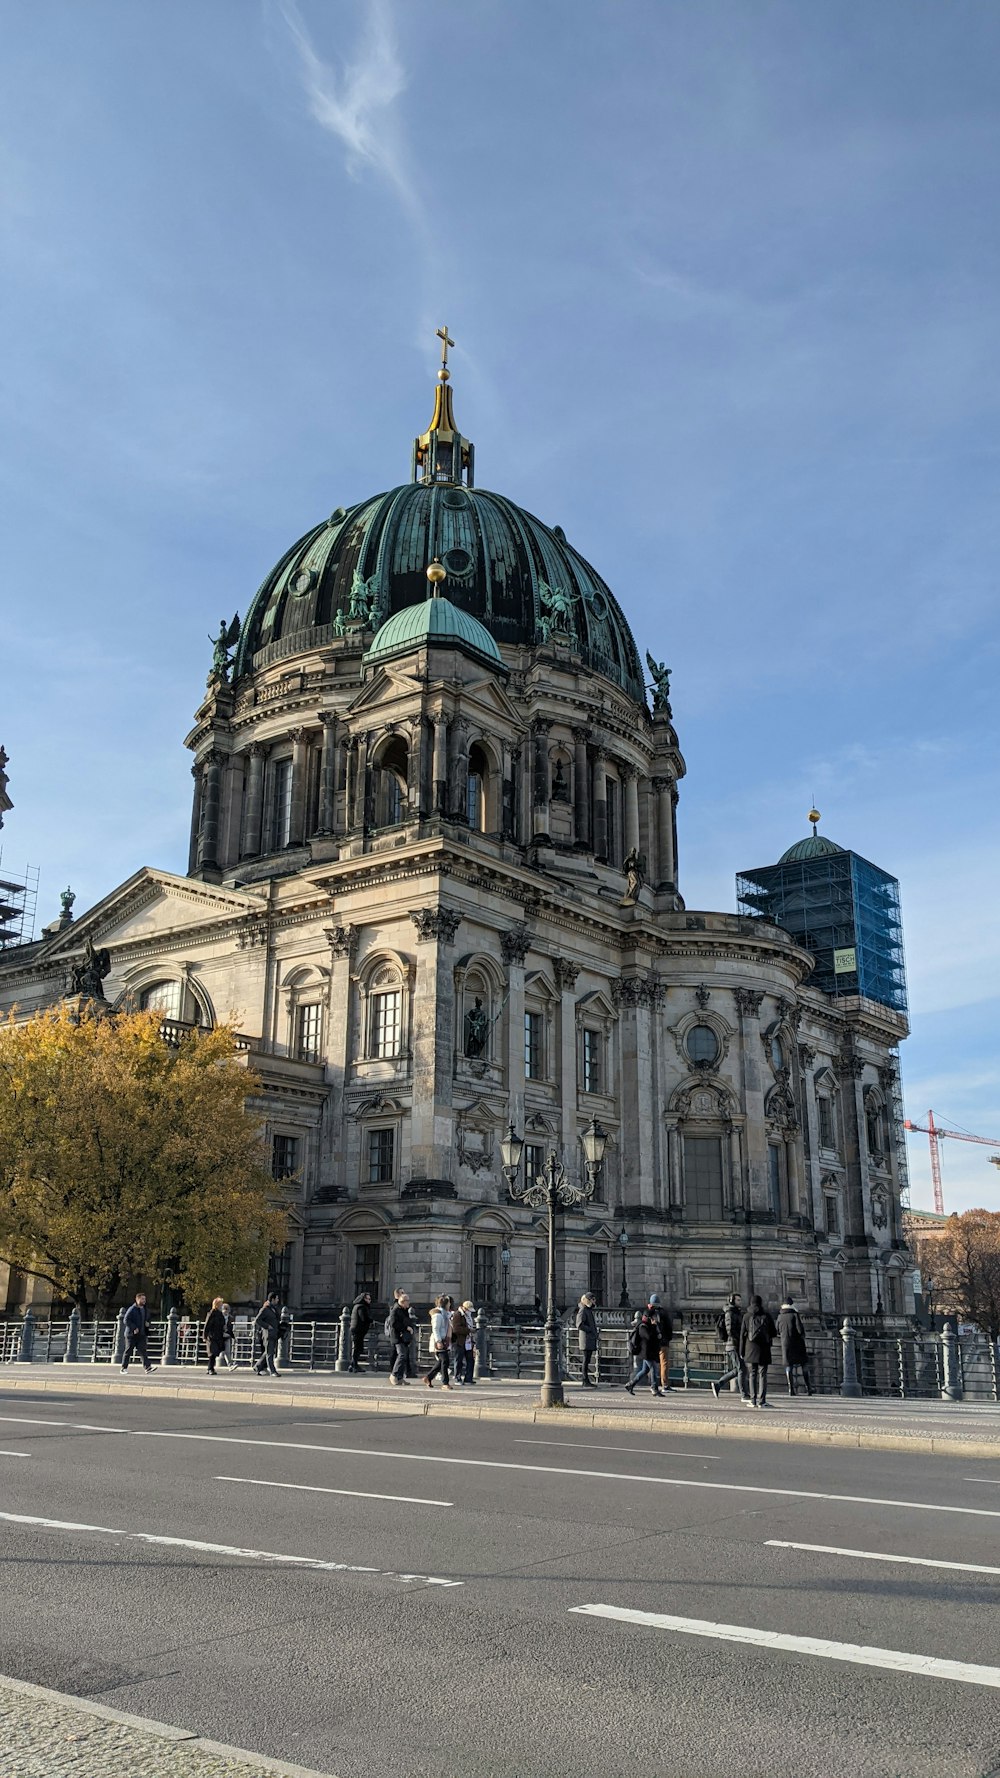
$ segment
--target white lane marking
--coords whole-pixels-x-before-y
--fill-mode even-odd
[[[75,1423],[52,1419],[46,1419],[21,1415],[20,1416],[0,1415],[0,1421],[7,1423],[60,1427],[116,1435],[126,1435],[132,1430],[127,1428],[92,1425],[87,1423]]]
[[[28,1458],[31,1454],[27,1452],[12,1451],[6,1450],[0,1450],[0,1456],[20,1458]]]
[[[974,1483],[981,1483],[987,1485],[995,1485],[1000,1486],[1000,1479],[995,1478],[963,1477],[963,1481]]]
[[[771,1539],[766,1541],[766,1547],[770,1547],[827,1554],[892,1564],[898,1563],[1000,1576],[1000,1567],[939,1559],[921,1558],[907,1555],[889,1554],[832,1546],[819,1545]]]
[[[461,1581],[422,1574],[403,1573],[303,1556],[273,1552],[158,1534],[131,1532],[118,1528],[4,1512],[0,1512],[0,1521],[57,1530],[91,1532],[155,1545],[189,1549],[203,1553],[216,1554],[306,1568],[320,1571],[369,1574],[405,1582],[419,1581],[423,1584],[446,1587],[463,1586]]]
[[[420,1504],[450,1508],[454,1504],[448,1501],[418,1497],[408,1497],[371,1493],[365,1490],[354,1490],[262,1480],[254,1478],[219,1475],[214,1480],[271,1488],[289,1489],[295,1491],[305,1491],[408,1504]]]
[[[877,1505],[903,1510],[943,1512],[963,1516],[1000,1518],[1000,1509],[984,1509],[946,1504],[756,1485],[730,1483],[570,1468],[563,1466],[528,1465],[499,1460],[489,1460],[350,1447],[184,1432],[122,1428],[87,1428],[91,1430],[120,1432],[139,1438],[172,1439],[246,1446],[256,1449],[282,1449],[396,1461],[410,1461],[518,1472],[529,1474],[635,1483],[642,1485],[733,1492],[776,1498],[812,1499],[851,1504]],[[74,1428],[73,1423],[45,1422]]]
[[[585,1441],[562,1441],[524,1438],[516,1438],[514,1442],[531,1445],[600,1450],[659,1457],[677,1457],[700,1461],[722,1461],[721,1457],[690,1452],[653,1449],[638,1447],[622,1447],[591,1444]]]
[[[597,1604],[570,1607],[571,1612],[664,1629],[703,1638],[750,1644],[758,1648],[781,1650],[964,1683],[1000,1688],[1000,1668],[971,1664],[895,1650],[782,1633],[751,1626],[735,1625]]]

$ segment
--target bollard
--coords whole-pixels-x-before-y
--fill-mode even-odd
[[[31,1362],[34,1339],[34,1318],[32,1309],[29,1305],[25,1310],[19,1337],[17,1361],[22,1362]]]
[[[115,1321],[115,1329],[112,1356],[112,1363],[120,1367],[124,1359],[126,1338],[125,1333],[124,1321],[125,1309],[119,1309]]]
[[[179,1317],[176,1307],[172,1307],[169,1311],[166,1321],[166,1333],[162,1361],[165,1366],[176,1366],[178,1362],[178,1347]]]
[[[843,1376],[840,1394],[845,1397],[860,1397],[862,1390],[858,1379],[854,1329],[846,1317],[841,1328],[841,1337],[843,1341]]]
[[[963,1393],[959,1364],[958,1342],[954,1322],[946,1321],[941,1335],[944,1377],[944,1383],[941,1391],[942,1399],[954,1401],[962,1401]]]
[[[478,1382],[489,1375],[489,1324],[485,1310],[480,1308],[475,1317],[473,1381]]]
[[[67,1332],[67,1341],[64,1362],[69,1363],[78,1362],[79,1353],[80,1319],[79,1310],[75,1305],[69,1317]]]
[[[278,1361],[283,1368],[290,1368],[291,1362],[291,1347],[294,1319],[292,1311],[285,1306],[280,1313],[280,1320],[287,1324],[287,1330],[278,1342]]]
[[[347,1305],[343,1306],[339,1320],[339,1339],[338,1354],[335,1366],[335,1370],[340,1373],[346,1372],[351,1368],[352,1342],[350,1322],[351,1318],[351,1308]]]

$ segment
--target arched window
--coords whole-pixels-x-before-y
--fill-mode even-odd
[[[141,1009],[156,1011],[165,1018],[178,1019],[182,1018],[183,984],[178,980],[164,980],[151,985],[142,991],[140,1001]]]
[[[470,749],[467,785],[466,814],[469,827],[475,831],[486,832],[486,796],[489,767],[485,752],[480,745],[474,744]]]
[[[405,819],[407,802],[408,750],[405,742],[400,736],[394,736],[381,751],[375,767],[374,798],[374,817],[376,827],[388,827],[399,823]]]

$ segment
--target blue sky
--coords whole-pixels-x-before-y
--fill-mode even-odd
[[[1000,12],[986,1],[697,0],[181,0],[140,7],[123,0],[5,0],[0,95],[0,225],[3,231],[2,676],[0,735],[12,758],[4,864],[41,866],[40,919],[52,918],[67,880],[84,908],[142,863],[185,869],[191,763],[181,744],[204,685],[217,619],[247,603],[286,544],[331,510],[407,478],[411,439],[429,419],[438,324],[450,323],[458,422],[477,444],[477,476],[564,529],[616,588],[640,640],[674,668],[674,710],[689,770],[681,802],[681,874],[688,906],[732,907],[736,870],[770,861],[802,832],[814,796],[827,832],[901,877],[914,1031],[903,1052],[908,1111],[1000,1137],[998,457]],[[1000,1176],[983,1148],[945,1145],[946,1205],[1000,1207]],[[926,1145],[912,1141],[913,1202],[930,1204]]]

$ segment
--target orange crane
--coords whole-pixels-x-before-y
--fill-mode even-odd
[[[906,1130],[928,1134],[935,1213],[944,1215],[944,1207],[939,1142],[944,1138],[958,1139],[983,1145],[1000,1148],[1000,1139],[991,1139],[955,1130],[941,1128],[935,1125],[933,1111],[928,1111],[928,1126],[921,1126],[908,1119],[903,1120]],[[1000,1167],[1000,1154],[990,1159]]]

